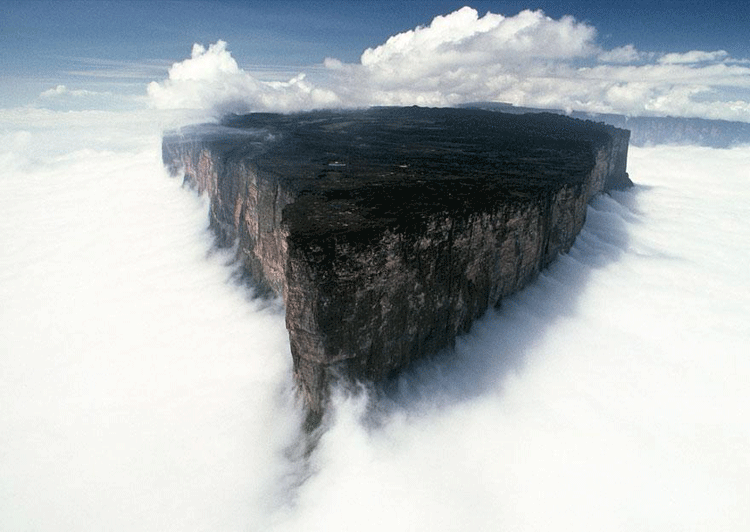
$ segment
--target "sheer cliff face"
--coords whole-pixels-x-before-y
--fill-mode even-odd
[[[559,253],[568,250],[584,223],[587,202],[598,192],[626,186],[627,131],[552,115],[513,116],[476,110],[391,108],[345,113],[310,113],[298,115],[252,115],[230,119],[224,128],[165,137],[163,159],[175,174],[183,170],[186,181],[211,197],[211,224],[223,244],[239,241],[239,253],[245,268],[260,286],[284,297],[295,374],[308,404],[314,413],[323,410],[331,376],[381,380],[416,359],[451,345],[488,308],[524,286]]]

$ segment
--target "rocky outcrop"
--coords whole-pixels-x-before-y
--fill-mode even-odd
[[[211,197],[210,222],[222,244],[240,243],[238,253],[244,267],[261,288],[284,298],[295,375],[311,411],[319,413],[324,407],[332,375],[369,380],[383,379],[416,359],[449,346],[489,308],[530,282],[556,255],[569,249],[585,221],[586,204],[596,193],[630,185],[626,170],[629,131],[551,114],[514,115],[470,109],[377,108],[364,111],[306,113],[291,115],[259,114],[228,117],[220,126],[202,126],[164,137],[163,160],[174,174],[184,173],[185,181]]]

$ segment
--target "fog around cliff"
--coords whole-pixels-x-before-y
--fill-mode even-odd
[[[750,66],[747,58],[733,58],[724,50],[695,50],[684,52],[638,50],[632,44],[608,49],[601,44],[595,27],[568,16],[556,20],[539,11],[526,10],[512,16],[490,13],[481,15],[474,9],[468,7],[434,18],[431,23],[391,36],[384,43],[364,50],[358,63],[347,63],[333,57],[309,72],[302,71],[287,81],[263,81],[239,67],[226,42],[193,46],[191,57],[172,65],[167,79],[148,86],[149,101],[157,108],[214,108],[217,113],[272,110],[283,111],[329,107],[357,107],[373,105],[406,105],[445,106],[478,101],[501,101],[523,106],[633,115],[702,117],[716,119],[750,121]]]
[[[750,233],[746,179],[750,150],[662,147],[630,150],[629,168],[636,189],[595,200],[577,244],[525,291],[507,300],[459,340],[455,356],[425,362],[393,386],[388,395],[368,404],[366,394],[339,400],[315,451],[304,458],[299,404],[295,404],[287,336],[280,304],[259,302],[235,282],[231,251],[215,250],[207,226],[207,204],[163,171],[159,150],[159,125],[150,112],[1,110],[0,261],[0,530],[81,530],[383,530],[655,530],[688,529],[745,531],[750,523],[744,508],[750,497],[750,391],[748,265]]]
[[[207,203],[164,172],[159,151],[162,129],[226,112],[392,103],[442,105],[488,98],[528,105],[640,114],[671,114],[748,120],[748,58],[733,58],[721,50],[696,50],[680,54],[605,47],[595,28],[572,18],[554,20],[534,11],[504,18],[463,9],[386,40],[349,63],[332,58],[283,82],[265,80],[241,67],[223,42],[194,46],[190,57],[174,64],[166,78],[125,94],[100,87],[78,88],[51,81],[29,105],[0,110],[0,530],[78,531],[319,530],[468,530],[747,531],[750,527],[750,389],[750,325],[750,247],[749,148],[718,150],[694,147],[630,148],[628,167],[636,188],[596,199],[576,245],[528,288],[505,301],[458,341],[457,350],[414,367],[380,396],[341,390],[314,451],[306,456],[281,303],[257,301],[237,280],[232,250],[216,250],[207,227]]]

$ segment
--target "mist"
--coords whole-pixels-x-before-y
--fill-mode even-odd
[[[3,246],[0,262],[0,321],[3,330],[0,352],[0,530],[239,530],[248,528],[248,514],[263,514],[268,503],[283,498],[283,477],[294,474],[282,453],[292,453],[299,423],[290,376],[290,357],[281,303],[252,301],[249,290],[236,282],[231,252],[215,250],[208,230],[206,203],[163,171],[156,125],[142,122],[137,137],[125,135],[121,124],[138,116],[105,115],[104,125],[73,136],[58,133],[82,118],[59,113],[55,130],[24,130],[24,120],[5,136],[4,174],[0,180],[0,236]],[[89,136],[98,137],[103,145],[88,149]]]
[[[750,199],[746,184],[750,150],[685,147],[631,148],[628,166],[635,188],[594,199],[577,242],[531,285],[486,315],[451,351],[423,362],[381,389],[340,390],[313,451],[306,455],[300,405],[295,395],[282,303],[254,299],[251,288],[239,283],[232,250],[217,250],[207,227],[207,202],[166,174],[160,159],[160,124],[149,112],[73,113],[27,109],[2,112],[1,124],[0,231],[0,524],[1,530],[382,530],[702,530],[741,531],[750,527],[750,433],[749,286]]]
[[[748,456],[750,436],[746,383],[750,368],[746,354],[748,297],[745,263],[748,258],[745,177],[750,151],[662,147],[631,150],[630,174],[638,184],[632,191],[597,198],[589,209],[586,225],[573,248],[527,289],[506,301],[500,311],[491,313],[460,340],[455,353],[426,362],[401,379],[372,412],[361,397],[342,399],[335,424],[323,438],[315,459],[319,472],[302,487],[297,510],[288,529],[343,530],[355,523],[404,530],[742,530],[749,524],[743,501],[750,495]]]

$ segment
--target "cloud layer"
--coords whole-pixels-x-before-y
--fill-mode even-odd
[[[750,515],[742,510],[750,496],[750,420],[748,413],[750,284],[748,278],[750,219],[747,179],[750,151],[682,147],[632,148],[628,167],[636,189],[596,199],[574,247],[526,289],[475,325],[446,360],[433,359],[406,375],[391,396],[367,405],[366,397],[342,398],[316,449],[304,456],[283,313],[276,305],[253,300],[234,282],[230,256],[214,249],[206,227],[207,205],[163,171],[159,148],[162,113],[0,109],[0,242],[0,472],[0,529],[149,531],[180,530],[464,530],[749,530]],[[573,90],[589,108],[682,109],[689,113],[727,113],[734,94],[738,114],[747,108],[747,65],[719,51],[659,54],[630,47],[602,50],[591,27],[568,18],[557,22],[532,11],[516,17],[483,16],[464,9],[368,50],[358,64],[327,60],[328,79],[311,82],[312,75],[278,84],[257,79],[240,68],[223,43],[195,48],[192,57],[173,66],[168,80],[149,86],[150,101],[157,107],[215,111],[300,108],[392,102],[447,104],[486,95],[529,105],[575,103]],[[88,100],[100,95],[61,86],[46,93],[45,101]]]
[[[420,105],[443,106],[475,101],[500,101],[519,105],[638,115],[694,116],[750,121],[750,66],[747,60],[733,59],[724,50],[665,53],[638,50],[632,45],[607,50],[598,45],[596,28],[570,17],[552,19],[540,11],[523,11],[511,17],[490,13],[480,17],[476,10],[466,7],[435,19],[431,23],[390,37],[384,44],[363,51],[359,63],[345,63],[334,58],[324,60],[324,76],[312,84],[303,73],[285,82],[259,80],[240,68],[222,40],[206,48],[195,44],[190,58],[171,67],[167,81],[150,83],[148,90],[152,104],[159,108],[212,109],[216,114],[260,110],[286,111],[326,107],[352,107],[376,105]]]
[[[0,242],[0,509],[0,530],[220,531],[478,530],[553,531],[715,530],[739,532],[750,530],[750,474],[749,357],[750,280],[746,272],[750,257],[750,200],[747,184],[750,149],[717,150],[687,147],[632,148],[628,163],[636,188],[596,199],[576,244],[528,287],[476,324],[448,357],[431,359],[402,378],[390,395],[368,405],[364,396],[341,399],[316,449],[304,456],[300,412],[294,403],[291,360],[283,313],[276,305],[253,300],[232,281],[231,253],[214,250],[207,229],[207,204],[165,173],[160,157],[157,129],[146,113],[63,112],[23,109],[0,112]]]

